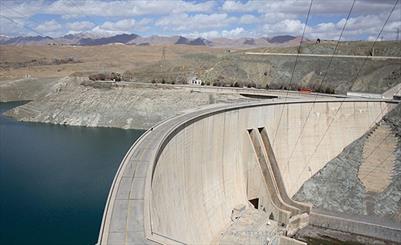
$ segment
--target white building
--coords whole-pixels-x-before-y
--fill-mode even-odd
[[[194,85],[201,85],[202,84],[202,80],[197,78],[198,77],[192,77],[189,81],[188,83]]]

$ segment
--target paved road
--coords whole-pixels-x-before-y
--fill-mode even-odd
[[[372,59],[378,59],[385,60],[390,59],[397,60],[401,60],[401,57],[389,56],[371,56],[351,55],[340,55],[320,54],[306,54],[286,53],[270,53],[252,52],[246,52],[245,54],[251,55],[255,55],[274,56],[291,56],[310,57],[331,57],[333,56],[337,58],[356,58],[367,59],[365,58]]]

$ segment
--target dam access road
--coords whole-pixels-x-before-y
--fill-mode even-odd
[[[117,172],[111,188],[105,209],[97,244],[188,244],[203,243],[238,244],[246,242],[281,244],[305,244],[288,237],[308,224],[312,206],[291,199],[304,182],[325,166],[328,161],[340,153],[344,147],[360,137],[399,102],[381,99],[319,98],[317,99],[264,101],[226,105],[211,105],[200,110],[188,111],[184,114],[164,121],[145,132],[128,151]],[[390,237],[398,238],[394,234],[390,232]]]

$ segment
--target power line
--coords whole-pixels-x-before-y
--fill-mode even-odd
[[[3,5],[3,7],[4,7],[8,10],[12,12],[13,12],[21,17],[26,18],[26,16],[22,13],[14,9],[13,9],[6,5]],[[21,23],[17,23],[24,26],[22,27],[24,27],[36,33],[36,34],[43,35],[38,32],[27,26]],[[37,24],[38,25],[42,24],[38,22],[33,19],[29,20]],[[2,17],[4,17],[10,20],[11,19],[4,16]]]
[[[346,27],[352,12],[355,5],[356,0],[354,0],[350,9],[347,16],[346,21],[341,31],[339,38],[337,42],[334,50],[332,55],[331,56],[330,60],[328,65],[324,76],[319,86],[320,87],[322,86],[325,81],[326,78],[328,73],[329,73],[329,69],[332,63],[334,57],[336,53],[341,40],[345,29]]]
[[[329,124],[329,125],[325,131],[318,144],[315,148],[309,159],[306,162],[308,163],[313,157],[320,145],[323,141],[329,129],[335,120],[335,117],[342,106],[345,99],[341,102],[341,103],[339,107],[336,111],[335,115]],[[384,116],[384,113],[382,108],[381,107],[381,112],[375,119],[369,127],[370,128],[372,128],[374,124],[375,125],[377,120],[379,120],[379,118]],[[367,159],[376,152],[379,148],[380,147],[376,147],[367,155],[366,159]],[[390,133],[385,136],[382,141],[377,144],[377,146],[378,146],[385,142],[385,140],[392,134]],[[297,183],[299,180],[299,179],[306,168],[306,163],[304,167],[302,170],[299,175],[297,179]],[[397,93],[401,91],[401,88],[396,92]],[[357,161],[357,159],[353,159],[351,160]],[[334,169],[336,170],[338,167],[338,166]]]
[[[18,11],[14,9],[13,9],[6,5],[2,5],[2,7],[4,7],[10,11],[15,13],[20,16],[27,17],[25,15]],[[37,24],[37,22],[33,20],[33,22],[36,22]]]
[[[16,21],[9,17],[2,15],[0,15],[2,17],[18,25],[22,26],[22,27],[31,31],[40,36],[47,37],[49,36],[44,34],[43,34],[32,28],[22,23],[20,23]],[[18,11],[15,10],[5,5],[4,6],[5,8],[10,11],[13,12],[18,15],[24,18],[26,17],[26,16]],[[61,44],[60,41],[54,38],[50,37],[55,43]],[[37,25],[41,25],[42,24],[32,19],[29,21],[31,21],[37,24]]]
[[[308,163],[316,152],[319,147],[335,119],[345,100],[345,98],[341,103],[339,107],[336,111],[332,120],[329,124],[319,142],[314,151],[306,162]],[[399,1],[400,0],[396,0],[388,16],[381,29],[372,45],[372,49],[373,48],[375,44],[380,37],[391,16]],[[366,58],[362,66],[359,70],[356,77],[353,79],[356,80],[359,75],[360,72],[365,64],[366,64],[367,58]],[[306,168],[306,166],[305,166],[298,176],[297,181],[298,182],[303,173]],[[377,117],[370,126],[369,128],[370,128],[376,123]],[[381,107],[381,115],[383,115],[383,110]],[[401,91],[401,89],[397,92],[397,93]]]
[[[318,144],[315,148],[309,159],[306,161],[309,162],[312,158],[315,153],[316,153],[318,148],[325,137],[329,129],[334,121],[336,116],[338,112],[342,106],[345,99],[340,103],[340,105],[338,109],[337,109],[335,114],[329,125],[326,129]],[[370,128],[372,128],[380,118],[384,116],[384,113],[382,108],[381,106],[379,115],[378,115],[369,127]],[[380,148],[376,147],[367,155],[366,159],[367,159],[375,152]],[[377,144],[378,147],[380,145],[392,134],[390,133],[385,136],[382,141]],[[306,168],[306,166],[305,165],[299,176],[297,180],[298,181],[303,172]],[[401,88],[396,92],[397,93],[401,92]],[[352,159],[355,161],[356,161],[356,159]],[[337,165],[336,170],[338,167]]]
[[[334,55],[335,55],[343,35],[345,29],[354,7],[356,0],[353,0],[352,6],[351,7],[348,12],[348,14],[346,20],[344,24],[338,40],[336,44],[335,48],[331,56],[324,76],[319,85],[319,87],[321,87],[328,73],[333,60]],[[308,113],[304,123],[302,127],[301,132],[298,137],[296,141],[295,145],[288,159],[287,164],[288,165],[295,151],[300,139],[303,134],[306,125],[308,121],[317,99],[317,93],[314,100],[314,101]]]
[[[387,24],[398,3],[399,1],[400,0],[396,0],[391,10],[382,27],[376,38],[373,42],[371,46],[370,50],[373,50],[376,44],[383,32],[385,27]],[[366,58],[365,58],[363,63],[361,67],[358,71],[354,78],[351,82],[352,86],[354,86],[353,85],[358,77],[359,77],[360,73],[365,65],[369,57],[369,55],[366,55]]]
[[[366,174],[362,176],[360,176],[360,179],[366,178],[367,177],[373,173],[381,164],[388,160],[391,156],[390,154],[389,156],[388,156],[381,161],[370,171]]]
[[[392,134],[391,132],[387,134],[386,137],[384,137],[382,141],[381,141],[376,145],[378,146],[384,143],[387,139]],[[379,147],[375,147],[367,156],[365,159],[369,159],[370,156],[379,149]],[[380,162],[379,162],[374,169],[375,170],[379,165],[380,167],[380,164],[384,162],[384,160]],[[373,170],[366,175],[367,176],[361,176],[363,177],[367,177],[372,171],[373,173]],[[400,89],[395,93],[399,93],[401,91],[401,87]],[[382,111],[381,114],[383,114],[383,113]],[[377,119],[376,117],[376,119],[375,122]],[[385,115],[381,115],[383,116]],[[379,115],[380,117],[380,114]]]
[[[297,64],[300,51],[301,51],[301,46],[303,42],[308,22],[310,15],[311,9],[313,4],[313,0],[311,0],[309,6],[302,35],[301,38],[301,40],[298,47],[297,52],[296,58],[294,64],[291,75],[290,80],[290,84],[289,82],[287,93],[285,99],[286,102],[289,92],[289,90],[293,80],[293,78]],[[285,106],[283,105],[280,115],[278,125],[274,135],[273,142],[273,147],[275,144],[276,138],[281,122],[283,111]]]
[[[24,24],[18,22],[9,17],[2,15],[0,15],[0,17],[2,17],[8,20],[13,23],[21,26],[41,36],[46,36],[33,29],[29,27]]]

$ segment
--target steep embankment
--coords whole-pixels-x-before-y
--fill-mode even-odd
[[[138,129],[146,129],[151,127],[158,122],[175,115],[184,110],[214,103],[229,103],[235,101],[252,100],[238,95],[224,95],[186,91],[175,89],[170,86],[159,86],[149,85],[143,86],[133,83],[129,84],[106,82],[84,82],[80,79],[67,77],[57,80],[44,96],[37,97],[32,102],[8,111],[5,115],[24,121],[40,122],[60,124],[97,127],[95,126],[108,127],[133,128]],[[14,89],[18,92],[18,86]]]
[[[50,93],[57,91],[57,79],[49,78],[44,78],[42,79],[25,79],[4,81],[0,81],[0,102],[16,101],[27,100],[33,100],[45,96]]]
[[[379,125],[344,149],[342,153],[332,160],[321,170],[305,183],[294,197],[298,201],[310,202],[317,208],[333,211],[359,215],[367,215],[370,217],[378,217],[401,223],[401,111],[401,105],[398,105],[395,109],[386,115]]]

